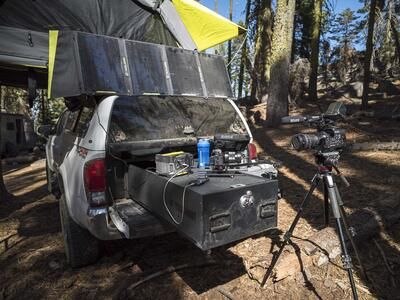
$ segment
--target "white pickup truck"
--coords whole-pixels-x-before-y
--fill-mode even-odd
[[[47,160],[48,189],[60,198],[60,212],[67,260],[75,268],[95,262],[99,255],[99,240],[105,240],[127,238],[137,238],[174,231],[175,227],[169,221],[167,217],[151,213],[140,204],[140,195],[133,199],[135,192],[130,192],[131,186],[145,187],[151,192],[160,193],[150,196],[162,204],[161,193],[165,183],[157,184],[146,179],[155,167],[155,154],[178,150],[192,153],[196,158],[196,145],[199,138],[212,138],[217,134],[242,134],[251,138],[251,133],[243,116],[232,100],[225,98],[210,98],[174,96],[153,96],[127,96],[87,97],[85,101],[73,99],[78,105],[69,105],[70,109],[65,110],[60,117],[56,126],[43,126],[38,129],[40,133],[48,137],[46,148]],[[256,220],[254,224],[242,225],[244,216],[229,219],[228,224],[223,224],[226,220],[226,215],[210,220],[215,228],[224,228],[225,232],[213,232],[212,228],[208,230],[211,238],[220,235],[221,242],[216,241],[215,245],[225,243],[223,235],[232,236],[227,241],[237,240],[275,226],[276,215],[267,223],[259,216],[266,212],[258,203],[263,197],[251,200],[255,202],[254,208],[246,209],[246,220]],[[260,178],[260,174],[271,174],[277,172],[271,165],[259,164],[255,169],[252,165],[239,167],[241,171],[252,172]],[[251,162],[255,157],[255,147],[250,143],[240,155],[240,161]],[[212,209],[215,215],[231,210],[233,203],[239,203],[240,194],[236,199],[228,198],[229,205],[222,210]],[[131,176],[129,170],[132,166],[149,174]],[[240,230],[234,229],[230,234],[224,227],[235,227],[235,222],[240,225]],[[230,190],[238,190],[246,184],[234,185],[230,183]],[[276,201],[276,189],[272,189],[271,200]],[[192,129],[188,136],[187,128]],[[186,228],[192,226],[187,222]]]

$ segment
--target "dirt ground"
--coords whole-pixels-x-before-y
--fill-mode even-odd
[[[45,161],[40,160],[29,165],[8,166],[5,177],[8,188],[15,196],[10,203],[0,203],[0,299],[216,299],[341,299],[352,299],[346,272],[342,269],[340,257],[320,267],[315,263],[305,266],[302,271],[276,282],[269,281],[264,289],[260,287],[258,282],[266,270],[271,259],[271,252],[276,250],[280,235],[288,228],[316,170],[311,152],[294,152],[288,145],[292,135],[301,131],[311,131],[302,125],[288,126],[273,130],[253,123],[252,128],[260,153],[282,162],[280,170],[280,184],[285,196],[279,202],[278,229],[240,242],[213,250],[211,257],[216,261],[215,265],[189,268],[158,277],[133,289],[127,288],[148,275],[171,266],[200,263],[205,260],[206,255],[185,239],[176,234],[138,240],[107,242],[102,245],[103,256],[96,264],[77,270],[71,269],[66,263],[59,220],[57,200],[46,191]],[[348,151],[343,155],[340,166],[351,184],[348,189],[340,186],[348,213],[355,212],[368,206],[382,216],[400,209],[400,151],[390,151],[380,152],[372,151]],[[400,222],[382,229],[380,233],[360,244],[361,257],[370,280],[361,279],[358,266],[355,261],[355,277],[360,299],[400,299]],[[350,142],[379,141],[399,141],[399,121],[362,118],[349,121],[346,125]],[[322,195],[320,190],[313,199],[295,231],[294,245],[300,240],[296,237],[307,238],[323,228],[323,214]],[[395,108],[400,99],[390,98],[371,102],[376,112]],[[293,113],[318,113],[318,104],[312,104]],[[355,100],[342,98],[349,106],[350,113],[357,111],[359,103]],[[266,108],[261,106],[247,111],[248,118],[254,121],[254,114]],[[294,263],[300,264],[307,255],[301,251]],[[320,106],[325,109],[329,103],[322,99]],[[287,248],[295,256],[292,246]]]

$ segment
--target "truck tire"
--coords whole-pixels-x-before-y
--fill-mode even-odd
[[[98,260],[100,251],[99,250],[99,240],[97,239],[87,230],[78,225],[70,216],[67,208],[64,194],[62,194],[59,203],[61,224],[67,261],[71,266],[73,268],[77,268],[92,264]]]

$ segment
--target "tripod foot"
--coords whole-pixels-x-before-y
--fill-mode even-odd
[[[261,287],[263,287],[270,276],[275,266],[285,247],[289,242],[295,228],[303,212],[303,210],[307,205],[315,189],[318,185],[321,179],[320,174],[316,173],[311,182],[311,186],[299,208],[295,217],[288,231],[284,235],[284,239],[282,244],[278,251],[274,256],[271,263],[269,268],[263,278],[261,283]]]

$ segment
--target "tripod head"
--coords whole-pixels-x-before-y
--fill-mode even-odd
[[[324,167],[331,170],[333,168],[337,169],[336,168],[340,158],[340,152],[338,151],[333,151],[329,152],[318,152],[314,153],[316,164],[321,167]]]

